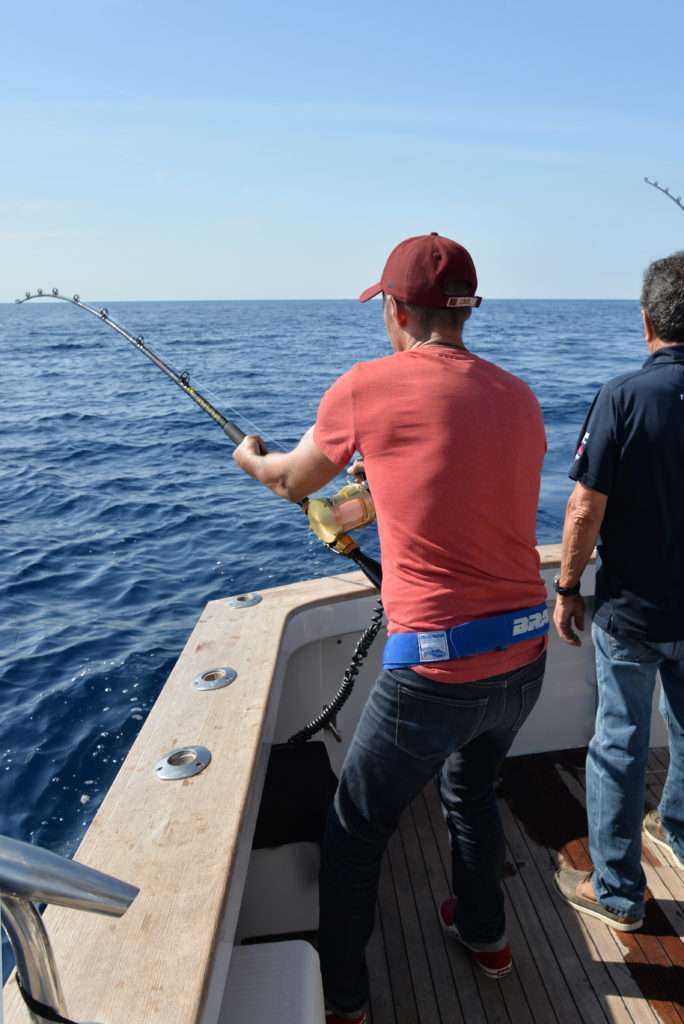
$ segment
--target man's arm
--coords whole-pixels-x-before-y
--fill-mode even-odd
[[[276,494],[294,503],[321,488],[341,472],[340,467],[328,459],[315,444],[313,437],[314,428],[312,426],[303,436],[295,449],[289,452],[267,452],[261,439],[253,435],[247,436],[235,450],[233,457],[239,466],[249,475],[271,489]]]
[[[568,501],[563,529],[560,580],[560,586],[572,587],[579,582],[581,575],[592,554],[604,516],[608,498],[606,494],[586,487],[577,481]],[[584,600],[580,595],[565,597],[557,595],[553,619],[560,639],[579,647],[582,642],[572,628],[574,624],[581,632],[584,628]]]

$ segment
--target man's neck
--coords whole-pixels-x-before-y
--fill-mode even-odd
[[[654,338],[653,341],[648,342],[648,347],[652,355],[658,351],[666,348],[679,347],[683,346],[684,342],[672,342],[663,340],[659,338]]]
[[[465,350],[465,346],[461,335],[453,335],[445,336],[434,332],[430,337],[424,340],[415,340],[409,347],[410,350],[414,350],[427,347],[438,346],[461,350]]]

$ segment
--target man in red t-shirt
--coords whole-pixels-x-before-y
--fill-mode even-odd
[[[321,399],[316,422],[291,453],[266,453],[260,438],[248,437],[234,453],[239,466],[282,496],[295,501],[328,483],[359,451],[376,508],[383,567],[382,596],[389,624],[383,669],[369,696],[345,760],[322,849],[320,953],[329,1022],[365,1022],[368,990],[364,951],[372,931],[381,857],[404,808],[436,774],[451,840],[453,896],[441,906],[443,922],[489,976],[500,977],[511,971],[512,956],[506,935],[501,880],[505,843],[495,801],[494,783],[504,757],[539,695],[543,679],[548,618],[535,543],[535,526],[541,467],[546,447],[541,409],[529,388],[517,378],[466,350],[463,341],[463,324],[478,305],[476,267],[461,245],[434,233],[405,240],[391,252],[379,283],[360,295],[363,302],[381,293],[393,355],[355,366],[336,381]]]

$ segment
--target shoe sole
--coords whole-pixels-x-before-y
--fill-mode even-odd
[[[668,842],[655,836],[644,827],[642,830],[643,834],[652,844],[666,853],[680,870],[684,870],[684,864],[679,859],[677,855]]]
[[[453,927],[443,924],[444,931],[458,941],[459,945],[470,954],[471,958],[480,971],[486,976],[496,980],[511,974],[513,965],[512,960],[506,967],[498,968],[489,968],[482,964],[477,958],[477,952],[469,947],[460,937]]]
[[[566,898],[566,902],[578,912],[596,918],[615,930],[623,932],[628,932],[635,931],[641,928],[643,924],[643,918],[637,920],[633,922],[620,922],[609,916],[600,910],[594,910],[583,905],[579,905]]]
[[[511,973],[513,965],[512,960],[507,966],[500,968],[490,968],[481,963],[477,957],[477,951],[470,948],[467,944],[463,942],[458,934],[454,931],[453,927],[445,926],[445,930],[450,934],[458,941],[462,948],[470,954],[471,958],[479,970],[486,976],[496,980],[505,977]]]
[[[471,954],[475,963],[482,973],[483,973],[488,977],[496,980],[507,976],[512,973],[512,962],[506,967],[498,969],[491,969],[486,967],[479,962],[475,956],[473,951],[464,946]]]
[[[477,958],[477,951],[470,948],[462,939],[454,925],[450,925],[445,922],[440,911],[440,921],[442,928],[446,934],[451,935],[459,944],[464,949],[471,954],[472,959],[481,972],[490,978],[499,979],[509,975],[512,971],[513,963],[512,958],[510,963],[506,967],[498,968],[489,968],[482,964]]]

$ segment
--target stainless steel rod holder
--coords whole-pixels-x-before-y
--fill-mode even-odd
[[[31,844],[0,836],[0,897],[5,894],[34,902],[56,905],[114,916],[121,916],[138,893],[138,889],[115,878]]]
[[[38,1001],[52,1008],[63,1016],[67,1015],[66,1005],[58,974],[53,952],[41,915],[30,901],[4,895],[0,899],[0,910],[2,922],[12,947],[19,977],[24,988]],[[29,1019],[36,1024],[44,1024],[45,1019],[28,1010]]]
[[[119,917],[128,909],[139,889],[115,878],[31,844],[0,836],[0,906],[2,921],[11,944],[22,985],[33,998],[57,1011],[61,1016],[68,1016],[49,937],[35,903],[45,903]],[[48,1024],[42,1016],[29,1010],[29,1017],[33,1024]]]

